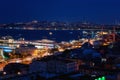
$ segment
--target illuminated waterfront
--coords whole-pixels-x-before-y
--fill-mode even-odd
[[[60,55],[67,55],[63,58],[64,60],[58,60],[58,66],[55,67],[59,67],[62,65],[61,62],[64,63],[64,61],[69,60],[74,60],[75,63],[71,63],[71,61],[69,62],[74,65],[72,66],[76,65],[74,70],[84,74],[88,74],[94,77],[98,75],[106,75],[111,74],[110,72],[108,73],[105,71],[99,71],[98,63],[97,60],[101,60],[99,63],[108,61],[107,60],[107,57],[111,56],[109,54],[105,57],[103,57],[107,54],[103,53],[107,50],[104,50],[104,46],[105,47],[109,46],[115,42],[119,42],[120,38],[119,40],[120,37],[118,32],[109,31],[103,30],[105,31],[97,30],[92,31],[90,30],[65,30],[67,31],[57,30],[58,31],[50,30],[46,31],[42,30],[14,30],[4,29],[6,30],[1,29],[1,33],[0,46],[0,71],[4,73],[1,73],[5,75],[9,73],[4,72],[4,70],[7,65],[18,64],[29,65],[30,69],[31,70],[25,72],[21,72],[13,73],[13,75],[8,75],[9,77],[17,75],[22,75],[34,72],[34,67],[38,66],[35,73],[40,70],[41,71],[41,70],[47,72],[47,69],[44,68],[49,68],[48,69],[48,72],[51,67],[50,65],[47,67],[46,66],[47,63],[50,64],[49,59],[45,58],[51,56],[58,56],[58,59],[59,59]],[[79,68],[78,69],[78,65],[80,67],[84,65],[82,64],[91,65],[89,66],[95,68],[95,70],[91,69],[86,69],[85,67]],[[90,56],[87,59],[88,55],[84,54],[85,53],[91,53],[97,58],[93,58],[94,60],[89,62],[85,60],[91,60],[92,56]],[[78,51],[77,50],[82,49],[80,50],[78,55],[75,51],[74,53],[74,50]],[[99,47],[103,47],[103,49],[102,51]],[[53,60],[54,63],[54,58],[51,58],[51,61]],[[6,31],[8,31],[7,33],[3,33]],[[113,67],[109,69],[113,70]],[[41,73],[39,74],[43,76],[43,74]],[[70,51],[72,53],[67,53]],[[85,58],[82,60],[83,56]],[[75,61],[78,59],[80,61]],[[41,67],[39,70],[39,66],[41,66]],[[116,34],[114,33],[118,33],[118,35]],[[50,73],[46,73],[44,74],[48,74]],[[63,64],[65,65],[68,63]],[[105,67],[104,67],[105,69],[107,68]],[[92,53],[95,52],[97,53]],[[42,60],[43,58],[43,61],[40,60]],[[117,72],[112,72],[115,73]],[[9,37],[8,35],[9,33]]]

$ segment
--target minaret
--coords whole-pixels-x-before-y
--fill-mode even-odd
[[[3,49],[0,49],[0,56],[2,56],[3,60],[5,58],[3,53]]]
[[[113,42],[117,41],[115,39],[115,32],[116,34],[115,25],[113,28]]]
[[[101,34],[103,40],[103,27],[102,25]]]

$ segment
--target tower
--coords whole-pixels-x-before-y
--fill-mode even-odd
[[[117,41],[115,39],[115,32],[116,34],[115,25],[113,28],[113,42]]]
[[[3,53],[3,49],[0,49],[0,57],[2,57],[4,59],[5,58]]]

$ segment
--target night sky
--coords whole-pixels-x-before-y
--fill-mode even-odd
[[[21,22],[26,22],[34,20],[44,21],[42,20],[56,21],[54,20],[61,21],[68,21],[66,22],[73,21],[86,21],[98,23],[107,23],[112,24],[116,22],[114,21],[120,21],[120,0],[0,0],[0,23],[4,23]]]

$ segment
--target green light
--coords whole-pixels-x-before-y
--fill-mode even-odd
[[[103,80],[100,78],[98,78],[98,80]]]
[[[102,78],[102,80],[106,80],[104,75]]]
[[[106,76],[101,76],[103,77],[100,77],[94,80],[106,80],[105,77]]]

